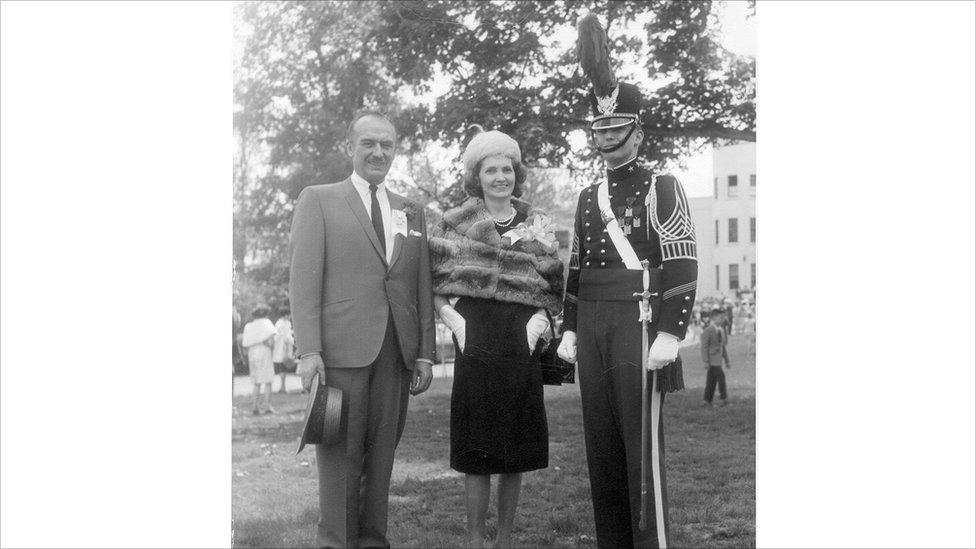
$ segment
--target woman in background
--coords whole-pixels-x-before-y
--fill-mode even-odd
[[[259,402],[262,387],[265,395],[265,406],[264,413],[275,413],[270,401],[271,393],[271,386],[275,375],[272,357],[272,352],[276,330],[269,318],[270,310],[267,306],[259,305],[253,311],[252,320],[245,325],[243,332],[242,345],[247,350],[249,367],[249,373],[253,386],[253,415],[261,413]]]
[[[561,306],[563,271],[551,222],[543,213],[514,198],[520,196],[525,174],[518,144],[504,133],[493,131],[477,134],[463,152],[464,188],[469,197],[460,207],[447,211],[429,237],[436,308],[455,338],[454,378],[451,402],[450,467],[465,474],[466,504],[470,547],[483,547],[491,475],[498,475],[498,532],[495,547],[509,547],[523,472],[548,467],[548,436],[540,363],[532,356],[539,338],[549,333],[550,314],[557,314]]]
[[[295,372],[294,349],[294,338],[292,324],[290,320],[290,310],[287,308],[283,308],[274,326],[276,331],[274,341],[273,356],[274,370],[275,374],[280,374],[281,379],[280,393],[286,393],[286,379],[288,372]]]

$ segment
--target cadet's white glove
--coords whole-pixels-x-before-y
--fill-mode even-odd
[[[450,305],[446,304],[440,308],[439,313],[442,320],[454,335],[457,340],[459,348],[463,352],[465,344],[465,330],[466,324],[465,319]]]
[[[564,360],[571,363],[577,363],[577,338],[574,331],[564,331],[563,333],[561,342],[557,350],[557,355]]]
[[[651,346],[649,351],[648,370],[656,370],[660,369],[674,361],[678,355],[678,341],[676,337],[667,333],[659,332]]]
[[[549,328],[549,322],[548,318],[544,312],[536,312],[529,320],[526,325],[526,333],[528,345],[530,353],[534,351],[537,344],[540,338]]]

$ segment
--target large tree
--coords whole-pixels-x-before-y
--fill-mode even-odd
[[[406,161],[400,189],[439,210],[458,200],[457,171],[430,165],[430,150],[456,150],[471,123],[509,133],[519,141],[527,164],[539,168],[569,168],[574,175],[591,172],[597,166],[592,151],[574,151],[569,135],[586,127],[588,107],[583,98],[588,84],[576,62],[574,25],[588,11],[599,15],[607,27],[616,71],[623,79],[634,78],[646,89],[643,122],[648,137],[640,153],[649,162],[661,166],[704,144],[730,140],[755,140],[755,60],[725,51],[717,40],[718,21],[712,1],[593,2],[575,1],[441,1],[257,2],[239,4],[236,25],[244,44],[235,66],[235,130],[240,152],[235,167],[235,255],[242,267],[246,259],[275,285],[285,281],[284,252],[292,201],[304,186],[342,180],[352,169],[343,147],[346,123],[358,108],[375,107],[391,113],[399,134],[401,154]],[[565,190],[531,189],[540,197],[565,198]],[[550,177],[538,177],[539,184],[556,185]],[[439,92],[432,101],[417,100]],[[253,157],[262,157],[257,169]]]

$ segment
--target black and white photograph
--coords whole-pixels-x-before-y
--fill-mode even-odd
[[[1,2],[0,11],[2,378],[0,382],[0,547],[537,548],[976,547],[976,138],[976,1],[787,2],[771,0],[236,0],[229,2]]]
[[[755,546],[756,134],[756,28],[754,3],[672,2],[447,2],[252,2],[235,4],[235,80],[233,536],[234,547],[669,547]]]

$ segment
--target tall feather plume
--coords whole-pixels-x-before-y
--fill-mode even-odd
[[[592,82],[597,96],[606,96],[610,93],[616,83],[610,66],[608,38],[596,15],[591,13],[587,15],[578,24],[577,54],[580,65],[584,73]]]

